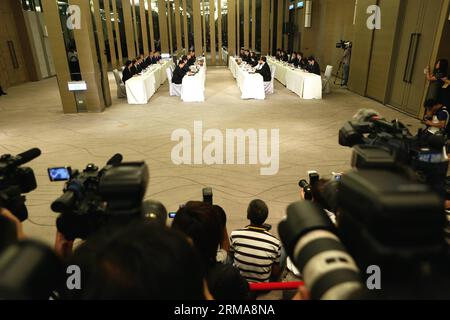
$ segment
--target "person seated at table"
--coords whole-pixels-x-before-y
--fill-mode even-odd
[[[142,61],[140,57],[138,57],[133,61],[135,61],[134,63],[136,71],[136,74],[138,74],[142,72],[143,71],[143,67],[141,63]]]
[[[298,67],[299,63],[299,61],[297,57],[297,53],[295,52],[293,52],[291,56],[291,58],[289,62],[289,64],[291,64],[295,66],[296,67]]]
[[[315,58],[316,57],[310,56],[308,59],[308,65],[306,69],[309,73],[312,73],[320,76],[321,74],[320,67]]]
[[[251,64],[251,62],[250,51],[246,49],[244,55],[243,61],[247,63],[247,64]]]
[[[304,58],[304,56],[303,52],[299,52],[298,54],[297,52],[298,67],[302,69],[304,69],[306,68],[308,64],[307,59]]]
[[[256,71],[255,72],[260,74],[263,76],[264,82],[270,82],[271,80],[271,71],[269,65],[267,64],[267,60],[265,56],[261,56],[258,64],[256,67]]]
[[[179,85],[182,84],[183,77],[186,75],[187,71],[185,71],[185,67],[187,62],[186,60],[180,59],[180,60],[173,73],[172,82]]]
[[[152,57],[152,64],[157,64],[158,62],[158,58],[156,54],[156,51],[151,53]]]
[[[190,53],[190,65],[194,65],[196,62],[197,58],[194,50],[191,50]]]
[[[183,68],[183,69],[186,73],[190,71],[189,58],[188,56],[184,55],[183,55],[180,60],[181,62],[182,60],[185,64]]]
[[[139,64],[144,71],[148,66],[146,63],[146,60],[144,54],[141,53],[139,56]]]
[[[287,54],[284,50],[283,52],[282,50],[280,60],[284,62],[288,62],[289,59]]]
[[[150,52],[146,58],[145,61],[147,66],[152,66],[150,65],[154,64],[153,59],[153,52]]]
[[[276,55],[276,59],[279,60],[281,60],[281,49],[277,49]]]
[[[244,59],[245,55],[245,51],[244,48],[242,48],[240,49],[240,53],[239,57],[242,59]]]
[[[133,77],[134,73],[132,69],[133,68],[133,64],[132,61],[128,60],[127,60],[125,64],[125,67],[122,73],[122,82],[125,83],[125,82]]]
[[[258,59],[255,52],[251,51],[249,57],[250,57],[249,59],[250,63],[249,64],[253,67],[257,66],[258,64]]]

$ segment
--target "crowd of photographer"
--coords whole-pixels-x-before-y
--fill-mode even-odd
[[[250,202],[247,209],[249,224],[228,234],[226,211],[213,203],[212,188],[203,189],[203,201],[190,201],[180,207],[177,212],[169,213],[161,202],[144,200],[149,180],[148,166],[143,162],[122,162],[122,156],[117,154],[101,169],[91,163],[82,171],[65,168],[49,168],[50,180],[66,180],[63,194],[51,204],[52,211],[60,214],[56,221],[57,232],[54,250],[26,238],[20,223],[28,218],[24,195],[37,187],[33,171],[23,165],[40,155],[40,150],[33,149],[16,156],[4,155],[0,160],[0,299],[78,299],[253,300],[261,294],[250,290],[252,283],[304,281],[305,285],[282,296],[287,299],[450,299],[450,247],[446,240],[450,230],[445,209],[450,209],[447,182],[448,165],[446,129],[447,122],[441,114],[435,117],[445,123],[432,134],[429,129],[436,122],[433,115],[423,121],[427,127],[414,136],[398,121],[389,122],[373,111],[362,110],[338,132],[341,146],[353,147],[352,170],[343,174],[333,174],[330,179],[321,178],[317,172],[309,172],[309,180],[299,181],[301,201],[288,205],[285,218],[278,225],[279,239],[266,223],[270,211],[264,201],[257,199]],[[370,281],[371,270],[382,272]],[[432,112],[439,113],[442,108],[431,108]],[[74,245],[75,239],[82,239],[81,244]]]

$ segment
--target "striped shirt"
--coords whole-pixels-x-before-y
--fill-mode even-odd
[[[251,226],[242,229],[236,230],[231,233],[230,241],[231,243],[231,252],[234,253],[234,266],[238,268],[242,276],[249,282],[268,282],[272,271],[272,264],[280,262],[281,248],[281,243],[277,238],[264,229]]]

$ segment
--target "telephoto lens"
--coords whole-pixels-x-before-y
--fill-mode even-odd
[[[304,200],[312,201],[313,200],[312,189],[310,184],[305,180],[300,180],[299,183],[299,187],[303,189],[304,195]]]
[[[279,224],[279,232],[283,245],[292,260],[303,276],[306,286],[310,292],[312,300],[343,300],[348,299],[356,292],[362,290],[362,283],[358,267],[336,235],[336,229],[326,213],[312,202],[304,201],[291,204],[287,209],[287,218]]]

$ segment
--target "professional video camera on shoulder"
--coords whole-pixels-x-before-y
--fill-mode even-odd
[[[449,163],[446,150],[447,137],[444,135],[422,136],[420,129],[417,135],[413,136],[404,124],[397,120],[390,122],[382,118],[375,110],[362,110],[354,117],[354,121],[349,121],[339,131],[339,145],[350,147],[358,146],[355,150],[352,161],[352,167],[362,169],[379,168],[400,170],[413,172],[418,181],[428,184],[441,195],[445,194],[445,182]]]
[[[86,238],[103,226],[114,224],[122,224],[141,216],[143,212],[143,202],[149,179],[149,170],[145,162],[134,162],[122,163],[122,157],[119,153],[110,159],[105,167],[101,170],[93,164],[89,164],[83,171],[73,171],[69,168],[49,168],[49,175],[51,181],[67,180],[63,191],[63,195],[53,202],[51,207],[54,212],[61,213],[57,220],[57,228],[67,239]]]
[[[15,156],[8,154],[2,155],[0,158],[0,207],[6,208],[14,214],[22,222],[28,218],[28,212],[25,204],[26,198],[22,195],[33,191],[37,186],[36,179],[33,170],[28,167],[20,167],[23,165],[40,156],[41,152],[38,148],[34,148]]]

